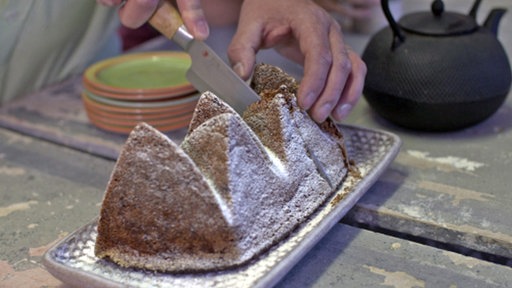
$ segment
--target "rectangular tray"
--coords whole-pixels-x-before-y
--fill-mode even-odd
[[[293,233],[268,251],[249,263],[239,268],[216,272],[184,274],[169,274],[121,267],[109,261],[97,258],[94,254],[95,241],[97,234],[97,219],[74,232],[46,252],[43,261],[49,272],[65,283],[79,287],[225,287],[267,287],[275,285],[355,204],[385,170],[399,152],[401,141],[396,135],[387,132],[343,125],[338,125],[345,137],[348,155],[355,163],[361,176],[349,175],[342,186],[305,222],[300,225]]]

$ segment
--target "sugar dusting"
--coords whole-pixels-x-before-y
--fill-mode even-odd
[[[214,184],[211,179],[205,177],[205,179],[218,205],[229,224],[234,224],[234,218],[233,213],[228,205],[225,200],[221,196],[218,190],[216,189]]]
[[[288,172],[283,162],[277,157],[275,153],[268,148],[269,147],[264,146],[266,152],[269,157],[269,158],[273,165],[271,167],[274,172],[284,178],[288,176]]]

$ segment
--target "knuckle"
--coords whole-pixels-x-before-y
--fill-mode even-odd
[[[310,12],[313,17],[321,21],[325,21],[326,19],[330,19],[330,17],[325,17],[329,15],[325,9],[321,8],[321,6],[314,5],[316,6],[314,7],[318,9],[310,9]]]
[[[342,57],[338,57],[339,60],[334,63],[333,64],[334,68],[345,73],[347,73],[351,71],[353,67],[353,63],[352,62],[346,53],[342,53],[343,55]]]
[[[316,58],[319,65],[322,65],[322,67],[330,67],[333,63],[333,56],[331,52],[326,48],[322,49],[321,48],[318,52],[318,57]]]

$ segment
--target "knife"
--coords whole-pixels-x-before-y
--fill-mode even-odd
[[[200,92],[210,91],[230,105],[236,111],[241,115],[251,103],[258,101],[260,97],[207,45],[203,41],[195,40],[185,27],[179,13],[176,8],[166,1],[161,1],[157,9],[148,22],[162,34],[176,43],[186,51],[190,55],[192,62],[191,66],[188,71],[186,77]]]

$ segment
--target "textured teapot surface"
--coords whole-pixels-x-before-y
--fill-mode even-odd
[[[496,36],[499,19],[505,11],[493,11],[483,27],[477,25],[474,19],[480,1],[475,2],[469,15],[440,11],[427,12],[404,16],[398,25],[386,9],[387,0],[382,0],[383,8],[390,25],[373,36],[366,48],[362,57],[368,67],[364,95],[370,106],[383,117],[396,124],[411,128],[425,130],[451,130],[465,127],[479,122],[493,114],[502,104],[510,89],[511,79],[510,65],[506,53]],[[442,5],[442,1],[433,1],[433,11],[435,5]]]

